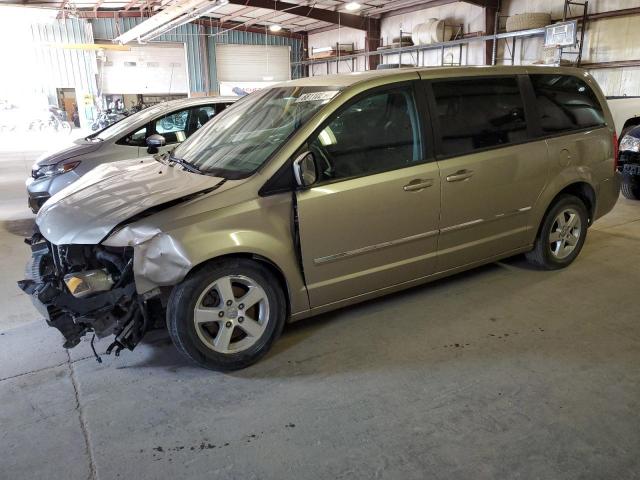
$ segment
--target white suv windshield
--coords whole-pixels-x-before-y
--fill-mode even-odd
[[[203,173],[215,175],[233,179],[246,177],[255,171],[281,146],[324,105],[339,93],[340,87],[331,87],[282,87],[272,88],[257,92],[243,99],[209,122],[175,150],[173,156],[190,164]]]

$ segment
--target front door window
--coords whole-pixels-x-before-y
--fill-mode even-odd
[[[315,155],[320,166],[319,182],[333,181],[370,175],[413,165],[423,160],[421,141],[413,95],[410,89],[397,89],[372,94],[354,102],[339,113],[324,127],[310,143],[310,149]]]

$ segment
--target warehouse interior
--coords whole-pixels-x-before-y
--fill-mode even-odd
[[[0,279],[0,479],[331,479],[631,479],[640,478],[640,329],[636,297],[640,273],[640,44],[634,36],[640,26],[640,0],[0,0],[0,244],[4,274]],[[327,159],[323,168],[309,136],[299,149],[289,145],[313,133],[329,152],[348,134],[355,150],[368,129],[382,136],[399,125],[418,139],[408,151],[433,167],[436,189],[424,169],[404,187],[399,201],[377,184],[399,171],[384,167],[367,176],[349,173],[342,182]],[[181,334],[181,307],[190,310],[199,340],[198,311],[218,284],[210,277],[203,293],[183,302],[200,277],[219,268],[241,292],[220,309],[212,350],[228,326],[231,345],[254,338],[242,316],[280,320],[254,359],[230,368],[202,364],[202,350],[190,349]],[[433,247],[435,253],[410,253],[423,262],[465,255],[461,247],[443,248],[450,233],[482,223],[494,244],[510,242],[490,229],[509,218],[533,218],[540,207],[540,219],[517,232],[533,236],[527,246],[456,263],[419,281],[396,280],[409,255],[363,266],[375,253]],[[466,169],[467,137],[442,135],[446,115],[465,125],[509,96],[508,89],[467,112],[437,102],[461,92],[438,93],[437,82],[455,78],[498,81],[510,76],[523,102],[481,126],[471,169]],[[573,99],[590,97],[603,120],[573,128],[577,148],[561,146],[561,133],[541,135],[544,121],[533,121],[538,86],[528,78],[567,74],[577,81]],[[587,215],[575,230],[557,223],[564,242],[575,231],[580,244],[561,268],[540,268],[529,261],[555,203],[536,206],[570,171],[581,179],[579,188],[568,180],[550,198],[574,195]],[[415,105],[404,121],[397,114],[405,97],[390,89],[387,112],[365,101],[350,120],[337,104],[357,89],[383,89],[387,81],[412,90]],[[120,318],[110,330],[82,322],[106,311],[97,282],[132,298],[129,317],[120,304],[104,318]],[[294,130],[263,137],[260,132],[277,117],[273,104],[281,99],[305,115]],[[120,267],[121,275],[91,265],[92,280],[81,276],[74,245],[85,255],[98,243],[96,258]],[[265,163],[234,176],[228,169],[276,141]],[[71,300],[48,304],[33,274],[45,282],[57,280]],[[495,139],[491,134],[519,118],[526,140]],[[214,176],[184,160],[226,155]],[[454,185],[471,185],[487,172],[483,191],[448,197]],[[56,317],[93,299],[92,309],[59,326]],[[517,202],[488,220],[480,215],[508,197]],[[254,312],[241,304],[253,291],[264,295]],[[255,142],[246,147],[228,147],[246,132]],[[450,226],[446,202],[463,210]],[[155,221],[170,225],[189,242],[156,227]],[[392,160],[401,147],[390,142],[383,157]],[[255,251],[249,251],[247,231],[256,226]],[[259,102],[271,92],[284,92],[265,107]],[[42,247],[53,257],[51,265],[37,259]],[[134,320],[143,324],[138,336],[126,332]],[[535,180],[543,193],[524,200]],[[540,154],[550,159],[547,166],[529,166]],[[601,150],[607,158],[596,168],[593,159]],[[422,193],[439,204],[416,203]],[[351,182],[355,185],[346,196],[340,185]],[[415,227],[427,217],[435,227]],[[378,159],[366,146],[363,158]],[[280,170],[273,162],[288,155]],[[498,177],[513,188],[495,186]]]

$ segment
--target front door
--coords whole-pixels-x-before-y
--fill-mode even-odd
[[[529,226],[529,213],[545,185],[549,170],[548,154],[544,140],[530,142],[531,133],[525,118],[525,106],[516,75],[503,77],[442,80],[432,82],[433,104],[437,114],[436,128],[442,189],[442,213],[440,227],[438,270],[442,271],[476,262],[523,247],[526,243]]]
[[[351,101],[329,120],[308,142],[309,149],[314,155],[320,171],[317,183],[310,188],[297,193],[297,207],[304,272],[312,307],[321,306],[431,274],[435,269],[440,205],[440,181],[437,163],[425,161],[424,138],[412,84],[370,92]]]

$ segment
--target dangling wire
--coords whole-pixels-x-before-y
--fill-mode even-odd
[[[94,355],[97,362],[101,364],[102,362],[102,361],[101,357],[97,354],[94,344],[95,338],[96,338],[95,333],[94,333],[91,340],[90,345]]]

